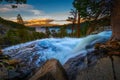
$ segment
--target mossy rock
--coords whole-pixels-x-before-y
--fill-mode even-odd
[[[12,59],[10,60],[5,60],[5,62],[9,65],[16,65],[21,61],[16,59]]]
[[[7,60],[11,58],[7,55],[0,55],[0,60],[5,60],[3,59]]]

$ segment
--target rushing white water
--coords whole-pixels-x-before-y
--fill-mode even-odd
[[[20,59],[25,61],[31,65],[34,63],[34,64],[39,66],[41,63],[42,62],[52,58],[58,59],[63,65],[68,59],[77,55],[80,54],[86,55],[86,49],[93,49],[93,45],[96,43],[100,42],[104,42],[108,40],[109,39],[111,35],[111,31],[105,31],[103,32],[102,32],[98,34],[94,35],[90,35],[86,37],[82,38],[52,38],[42,39],[34,41],[21,44],[6,48],[2,50],[4,54],[7,54],[14,58]]]

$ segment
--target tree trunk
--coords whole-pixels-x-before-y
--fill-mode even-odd
[[[90,35],[90,33],[92,33],[95,29],[93,26],[95,25],[91,26],[89,26],[88,31],[87,29],[86,35]]]
[[[78,11],[78,20],[77,31],[77,37],[80,37],[80,21],[81,17],[80,19],[80,13]]]
[[[74,16],[74,18],[72,28],[72,37],[74,37],[74,29],[76,25],[77,14],[77,10],[76,9]]]
[[[72,37],[74,37],[74,32],[75,22],[73,20],[72,29]]]
[[[113,0],[113,5],[111,17],[111,25],[112,27],[111,26],[112,30],[112,35],[111,40],[120,40],[120,0]]]

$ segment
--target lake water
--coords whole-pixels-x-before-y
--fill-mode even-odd
[[[36,27],[35,30],[37,32],[41,32],[45,33],[46,31],[46,27]],[[52,30],[56,30],[54,31],[59,32],[60,28],[61,27],[50,27],[48,28],[51,33]],[[66,27],[67,32],[70,33],[72,32],[71,27]]]

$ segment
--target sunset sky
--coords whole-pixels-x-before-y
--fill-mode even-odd
[[[53,21],[52,23],[57,24],[63,24],[67,22],[63,21],[59,21],[60,20],[66,20],[70,14],[69,11],[70,13],[70,9],[72,9],[72,4],[73,0],[27,0],[27,4],[18,5],[18,8],[13,9],[12,7],[11,9],[11,4],[0,4],[0,16],[6,19],[12,20],[16,20],[16,18],[17,14],[21,14],[22,17],[24,21],[27,21],[28,19],[28,22],[35,20],[37,23],[37,19],[39,21],[44,19],[44,20],[46,19],[47,21],[52,20],[57,20],[57,21]],[[47,20],[48,19],[50,20]]]

